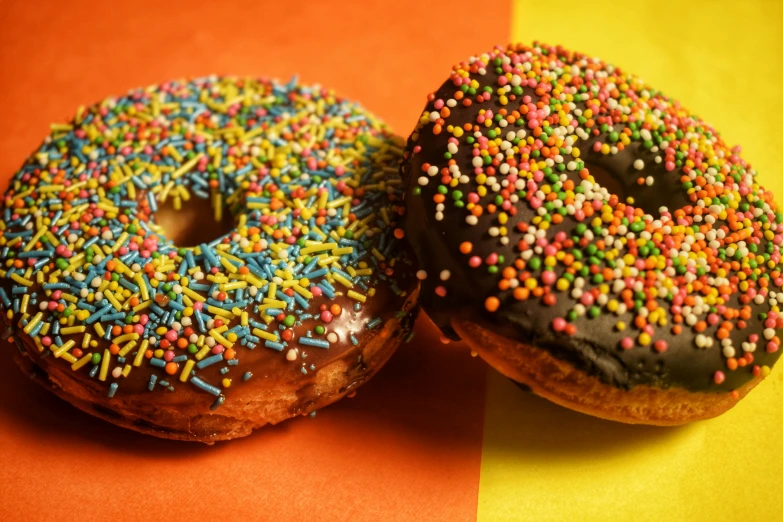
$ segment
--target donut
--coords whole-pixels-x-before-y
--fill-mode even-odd
[[[780,354],[781,252],[783,217],[738,147],[730,147],[712,127],[667,96],[618,67],[580,53],[536,43],[498,47],[454,66],[447,80],[431,95],[409,139],[402,166],[406,211],[403,229],[421,265],[420,305],[448,339],[462,339],[492,367],[549,400],[587,414],[628,423],[675,425],[713,417],[731,408],[768,374]]]
[[[401,242],[402,184],[398,174],[404,143],[361,107],[323,88],[259,79],[214,76],[152,86],[78,110],[70,123],[52,125],[50,134],[13,177],[3,199],[0,226],[0,301],[15,360],[30,376],[78,408],[123,427],[165,438],[211,442],[245,436],[258,427],[314,412],[354,391],[378,371],[404,339],[410,339],[418,286],[413,265]]]

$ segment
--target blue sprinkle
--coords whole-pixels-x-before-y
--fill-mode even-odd
[[[194,376],[190,380],[191,383],[202,390],[212,394],[216,396],[220,396],[220,390],[216,387],[209,384],[199,378]]]
[[[273,349],[277,351],[281,351],[286,347],[282,343],[266,340],[264,344],[267,348],[269,348]]]
[[[315,339],[307,337],[301,337],[301,335],[298,339],[299,344],[321,348],[327,349],[330,347],[330,343],[328,341],[320,339]]]
[[[199,361],[196,365],[199,369],[203,369],[213,364],[223,361],[224,357],[222,353],[220,354],[214,355]]]
[[[366,327],[371,330],[373,329],[382,323],[382,319],[380,317],[376,317],[367,323]]]

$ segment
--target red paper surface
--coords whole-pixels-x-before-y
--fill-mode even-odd
[[[358,396],[320,412],[315,419],[298,419],[261,431],[246,439],[210,446],[164,441],[120,429],[80,412],[29,382],[10,361],[10,344],[0,351],[0,520],[126,519],[382,520],[474,520],[476,512],[484,405],[484,365],[456,346],[441,347],[433,327],[420,320],[416,336]],[[426,97],[447,75],[453,62],[508,40],[509,5],[493,1],[491,10],[464,0],[422,2],[413,0],[350,2],[176,2],[159,0],[126,2],[63,2],[21,1],[0,3],[0,175],[3,185],[48,132],[48,123],[67,120],[79,106],[141,86],[176,78],[216,73],[288,78],[298,72],[303,83],[320,83],[362,103],[403,135],[413,126]]]

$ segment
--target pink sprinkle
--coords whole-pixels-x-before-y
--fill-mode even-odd
[[[565,320],[565,319],[558,317],[559,318],[555,318],[552,322],[552,328],[557,332],[561,332],[565,330],[567,324]]]
[[[769,353],[773,353],[777,352],[779,348],[778,344],[772,341],[770,341],[766,346],[766,351]]]
[[[554,284],[556,280],[556,276],[554,271],[548,270],[543,272],[541,278],[542,278],[542,282],[546,285],[550,285]],[[590,294],[584,294],[587,295],[592,295]]]
[[[716,371],[714,375],[713,379],[716,384],[721,384],[725,381],[726,377],[724,373],[721,371]]]
[[[654,348],[657,352],[662,353],[668,350],[668,343],[664,340],[659,340],[654,343]]]
[[[630,337],[624,337],[621,341],[620,343],[621,347],[625,350],[630,350],[634,345],[634,340]]]
[[[441,286],[437,286],[435,289],[435,293],[440,297],[444,297],[447,295],[447,291],[445,287]]]
[[[479,267],[481,265],[482,261],[480,257],[476,256],[472,256],[469,260],[468,263],[470,267],[475,268]]]

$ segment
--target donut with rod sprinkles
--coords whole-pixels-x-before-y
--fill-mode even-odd
[[[420,262],[421,305],[449,338],[461,338],[498,370],[542,396],[582,412],[630,423],[677,424],[712,417],[728,410],[767,374],[779,356],[781,317],[778,298],[783,298],[781,264],[783,216],[738,148],[727,145],[716,130],[669,97],[624,70],[580,53],[536,43],[496,48],[456,65],[443,85],[428,97],[426,107],[409,140],[402,169],[407,209],[405,231]]]
[[[403,144],[369,113],[326,89],[252,78],[208,77],[148,87],[80,109],[70,123],[51,125],[51,133],[14,176],[3,199],[0,226],[0,304],[17,362],[35,379],[81,409],[122,426],[163,437],[209,442],[246,435],[259,426],[310,413],[352,392],[382,366],[401,341],[410,337],[416,299],[414,270],[400,246],[401,182],[398,173]],[[199,243],[177,246],[156,220],[165,207],[176,213],[203,203],[217,222],[229,219],[231,226],[217,235],[180,223]]]

